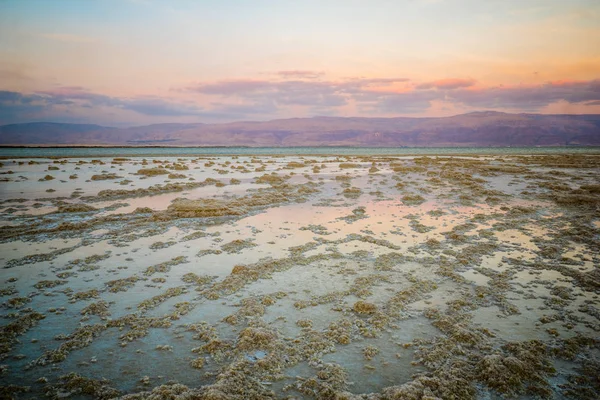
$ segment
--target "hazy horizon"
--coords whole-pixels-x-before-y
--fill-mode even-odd
[[[302,119],[336,118],[351,119],[358,119],[381,118],[387,119],[400,118],[427,119],[425,118],[447,118],[458,117],[471,114],[484,113],[502,113],[510,115],[537,115],[560,116],[589,116],[596,115],[600,116],[600,112],[596,113],[576,114],[552,114],[530,113],[508,113],[489,110],[477,110],[475,111],[470,111],[466,113],[454,114],[446,116],[404,116],[380,117],[358,116],[335,116],[317,115],[302,117],[276,118],[270,119],[243,120],[239,120],[207,123],[199,121],[195,122],[171,122],[167,121],[159,122],[154,122],[146,124],[106,124],[70,122],[66,122],[49,120],[39,120],[16,123],[4,124],[0,126],[30,124],[65,124],[96,125],[108,128],[113,128],[122,129],[158,125],[181,124],[225,125],[225,124],[248,123],[265,123],[283,120]]]
[[[361,117],[442,117],[483,110],[517,113],[564,114],[600,114],[600,3],[590,0],[559,1],[555,0],[508,1],[438,0],[388,1],[270,2],[234,2],[134,0],[91,2],[68,0],[4,0],[0,2],[0,125],[40,121],[93,124],[119,127],[166,123],[220,123],[320,116]]]

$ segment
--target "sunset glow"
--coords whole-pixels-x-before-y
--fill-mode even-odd
[[[409,116],[444,116],[478,110],[535,113],[600,113],[600,2],[593,0],[498,0],[304,1],[203,1],[117,0],[95,1],[67,0],[0,0],[0,124],[40,121],[91,123],[113,126],[124,126],[168,122],[224,122],[324,115],[378,117]]]

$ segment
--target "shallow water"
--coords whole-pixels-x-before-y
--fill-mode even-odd
[[[127,394],[156,390],[159,385],[177,381],[199,396],[215,390],[226,398],[267,397],[323,398],[324,393],[352,393],[378,400],[391,391],[418,390],[417,382],[425,376],[439,383],[428,389],[452,388],[448,376],[472,376],[472,398],[530,398],[525,388],[535,381],[559,399],[572,387],[559,387],[586,362],[598,363],[600,283],[598,192],[600,157],[594,155],[566,156],[563,150],[550,149],[547,157],[517,157],[521,150],[489,149],[478,153],[492,156],[432,157],[388,157],[410,149],[370,149],[368,155],[348,156],[357,149],[339,149],[325,156],[301,156],[307,149],[285,157],[261,156],[263,150],[237,157],[205,152],[211,160],[179,155],[170,149],[146,159],[94,162],[84,155],[108,156],[118,149],[72,149],[74,158],[19,165],[19,160],[6,160],[0,170],[9,181],[0,182],[0,262],[2,343],[0,383],[3,391],[19,398],[37,398],[43,395],[80,397],[87,384],[95,387],[91,399],[109,386]],[[526,354],[510,354],[511,345],[531,348],[532,339],[545,345],[544,359],[556,364],[574,362],[551,377],[540,365],[530,366],[539,376],[523,376],[523,387],[512,394],[491,385],[480,365],[486,356],[519,357],[531,363]],[[561,178],[572,183],[565,189],[545,164],[572,163]],[[136,172],[143,168],[159,168],[186,176],[174,179],[165,174],[147,177]],[[566,205],[555,196],[576,195],[587,192],[584,204]],[[72,371],[86,378],[105,377],[107,382],[60,379]],[[585,374],[580,376],[580,389],[596,390]],[[91,177],[113,172],[121,177],[94,181]],[[27,325],[24,321],[37,312],[46,318]],[[191,202],[191,209],[177,209],[183,198]],[[174,182],[192,183],[196,186],[162,186]],[[560,356],[566,347],[575,353],[572,357]],[[26,149],[6,149],[15,157]],[[586,345],[572,347],[573,337]],[[494,169],[499,165],[512,167],[504,172]],[[56,179],[39,182],[47,174]],[[450,394],[435,391],[442,399]],[[31,387],[21,394],[19,386]]]
[[[494,155],[517,154],[521,155],[540,154],[581,154],[600,153],[596,147],[498,147],[482,148],[478,147],[424,148],[392,148],[388,147],[374,148],[342,147],[251,147],[154,147],[150,148],[138,147],[88,147],[74,148],[70,147],[48,148],[17,148],[5,147],[0,149],[0,157],[27,157],[31,158],[42,157],[117,157],[180,156],[254,155],[280,155],[293,157],[297,155],[391,155],[395,156],[410,155],[450,155],[455,154]]]

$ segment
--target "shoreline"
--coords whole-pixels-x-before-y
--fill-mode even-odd
[[[376,147],[324,146],[272,147],[216,146],[212,147],[137,146],[60,146],[56,147],[24,146],[0,146],[0,160],[11,159],[42,158],[50,159],[65,158],[84,158],[131,157],[204,157],[227,156],[348,156],[391,157],[430,156],[466,156],[499,155],[600,155],[600,146],[563,146],[541,147]]]
[[[320,146],[247,146],[207,145],[209,146],[197,145],[165,146],[161,145],[149,145],[145,146],[137,145],[86,145],[82,144],[48,145],[19,145],[1,144],[0,149],[7,148],[41,148],[45,149],[60,148],[155,148],[174,149],[187,148],[210,149],[232,148],[255,149],[273,148],[277,149],[312,148],[341,148],[364,149],[442,149],[465,148],[498,149],[502,148],[506,149],[511,148],[596,148],[600,149],[600,145],[577,145],[521,146],[470,146],[466,145],[462,146],[358,146],[342,145]]]

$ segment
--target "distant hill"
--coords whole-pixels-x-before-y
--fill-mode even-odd
[[[360,146],[364,147],[421,146],[427,147],[462,146],[539,146],[600,145],[600,115],[563,115],[513,114],[485,111],[448,117],[434,118],[366,118],[320,117],[283,119],[261,122],[239,122],[220,124],[160,124],[127,128],[115,128],[92,125],[53,123],[31,123],[0,126],[0,145],[158,145],[181,146]]]
[[[169,137],[171,133],[186,129],[192,129],[204,125],[200,123],[192,124],[159,124],[126,128],[117,128],[95,125],[60,123],[38,122],[34,123],[14,124],[0,126],[0,145],[114,145],[139,144],[139,145],[170,142]]]

